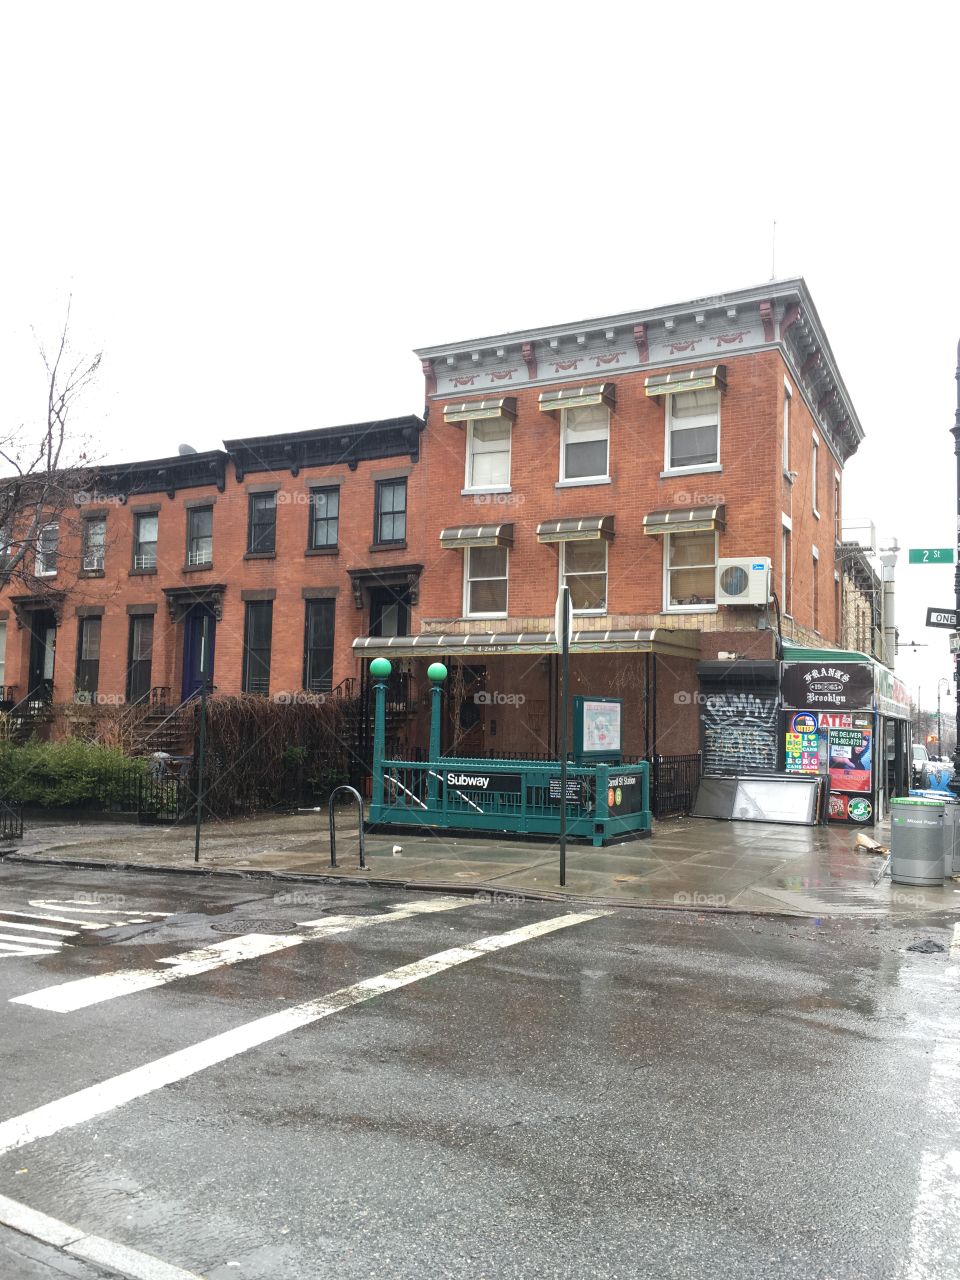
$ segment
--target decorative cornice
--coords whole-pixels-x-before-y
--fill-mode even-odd
[[[364,606],[363,592],[366,587],[367,591],[384,586],[406,588],[411,605],[417,605],[419,598],[419,583],[423,568],[423,564],[404,564],[379,567],[348,569],[356,607],[361,610]]]
[[[407,455],[413,463],[419,460],[419,438],[426,424],[422,418],[411,416],[339,426],[310,431],[230,440],[223,442],[235,467],[238,483],[248,474],[268,472],[288,472],[295,477],[305,468],[344,465],[356,471],[358,463]]]

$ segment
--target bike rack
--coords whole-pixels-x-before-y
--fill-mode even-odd
[[[328,804],[330,841],[330,864],[332,868],[337,868],[336,853],[336,838],[334,800],[339,792],[349,792],[355,799],[358,807],[359,837],[359,869],[366,869],[365,856],[364,825],[363,800],[359,792],[351,786],[341,785],[334,789],[329,798]]]

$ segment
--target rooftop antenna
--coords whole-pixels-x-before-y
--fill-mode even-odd
[[[770,281],[776,280],[775,263],[776,241],[776,220],[773,220],[772,229],[771,267],[771,272]]]

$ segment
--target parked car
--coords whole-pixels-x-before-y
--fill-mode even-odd
[[[928,779],[927,768],[929,764],[929,758],[925,746],[915,743],[912,748],[912,759],[911,782],[912,787],[916,789],[926,789],[928,785]]]

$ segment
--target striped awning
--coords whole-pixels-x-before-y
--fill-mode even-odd
[[[577,518],[567,518],[541,522],[537,528],[537,537],[539,542],[543,543],[596,540],[601,539],[612,541],[614,537],[614,515]]]
[[[352,642],[355,657],[366,659],[382,656],[390,659],[420,657],[431,660],[440,657],[473,656],[499,654],[550,654],[558,651],[556,634],[551,631],[518,633],[421,634],[412,636],[360,637]],[[572,654],[613,652],[634,653],[652,652],[666,656],[694,658],[700,655],[700,635],[697,631],[658,628],[649,630],[602,630],[576,631],[571,634],[570,649]]]
[[[539,404],[540,412],[555,412],[563,408],[597,405],[603,405],[612,409],[615,404],[615,383],[603,383],[549,390],[540,393]]]
[[[665,395],[678,392],[708,389],[716,387],[722,390],[726,388],[726,368],[723,364],[711,367],[703,367],[691,370],[648,376],[644,382],[647,397]]]
[[[457,423],[473,420],[504,418],[514,422],[517,414],[516,397],[505,397],[475,401],[470,401],[447,405],[444,409],[444,423]]]
[[[441,544],[444,548],[461,550],[470,547],[513,547],[514,526],[511,522],[502,524],[455,527],[442,530],[440,537]]]
[[[725,506],[722,504],[713,506],[667,509],[650,512],[644,518],[644,533],[654,535],[661,535],[672,532],[693,532],[721,530],[725,529]]]

